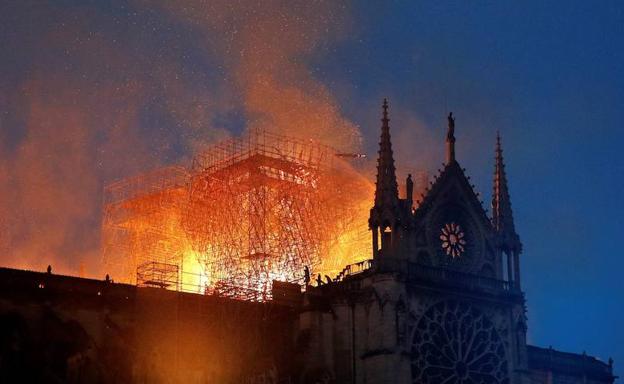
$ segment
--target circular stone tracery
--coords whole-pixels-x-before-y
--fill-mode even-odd
[[[430,307],[417,324],[412,343],[412,382],[425,384],[458,383],[509,384],[509,378],[504,346],[491,321],[482,313],[468,304],[453,302],[442,302]]]
[[[476,273],[481,264],[482,256],[485,251],[483,241],[479,225],[465,208],[460,205],[448,204],[440,207],[434,212],[427,226],[428,242],[433,252],[435,266],[445,267],[466,272]]]
[[[452,222],[446,224],[441,230],[440,238],[442,247],[446,254],[447,255],[453,258],[459,257],[465,250],[466,241],[464,240],[465,235],[462,229],[458,224]]]

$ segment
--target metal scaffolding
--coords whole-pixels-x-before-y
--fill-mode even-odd
[[[143,263],[137,267],[137,285],[141,286],[174,289],[178,290],[179,278],[179,268],[176,264],[154,262],[153,261]]]
[[[313,274],[335,275],[346,265],[367,258],[370,249],[367,228],[368,206],[373,189],[371,183],[337,155],[332,148],[310,140],[302,140],[261,131],[255,131],[221,142],[195,157],[190,168],[170,167],[110,185],[105,189],[103,251],[106,264],[117,278],[143,285],[158,286],[260,301],[270,298],[272,281],[302,282],[304,268],[308,267]]]
[[[187,196],[186,185],[188,174],[184,168],[176,167],[167,167],[142,175],[117,182],[106,187],[104,192],[103,237],[103,258],[110,274],[120,281],[143,284],[136,280],[138,268],[145,264],[153,263],[179,265],[185,251],[188,247],[188,242],[180,225],[182,208]]]

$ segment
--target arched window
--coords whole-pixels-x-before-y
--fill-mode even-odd
[[[392,231],[391,227],[387,226],[383,230],[381,234],[381,239],[382,249],[386,248],[390,248],[391,243]]]

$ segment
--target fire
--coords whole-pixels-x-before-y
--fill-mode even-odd
[[[367,230],[368,205],[373,192],[372,184],[341,159],[332,148],[315,143],[262,132],[255,132],[243,137],[224,141],[196,157],[190,169],[170,167],[107,186],[103,225],[104,261],[119,280],[134,283],[201,293],[213,293],[256,300],[269,298],[272,280],[303,282],[304,268],[308,267],[313,274],[336,276],[346,265],[368,258],[370,251],[370,236]]]
[[[191,249],[187,249],[183,252],[182,265],[182,274],[180,280],[181,290],[189,292],[200,293],[204,293],[211,284],[211,281],[205,270],[204,266],[199,261],[201,258],[196,252]]]

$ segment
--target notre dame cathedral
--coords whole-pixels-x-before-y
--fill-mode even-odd
[[[371,262],[345,268],[340,282],[309,289],[305,297],[304,310],[299,320],[300,332],[312,341],[306,357],[308,371],[325,370],[327,379],[342,383],[422,383],[431,384],[454,383],[613,383],[612,362],[605,364],[595,358],[526,345],[527,321],[525,299],[521,288],[520,263],[522,244],[515,230],[500,139],[496,143],[492,206],[492,217],[488,217],[455,155],[454,118],[449,114],[446,141],[446,160],[444,168],[418,204],[413,205],[413,183],[408,175],[404,200],[399,198],[388,116],[388,104],[384,100],[381,134],[379,146],[375,196],[369,219],[373,248]]]
[[[0,268],[0,383],[120,383],[371,384],[589,384],[615,383],[612,360],[605,363],[590,355],[569,353],[527,345],[527,316],[520,275],[521,240],[515,230],[500,141],[497,137],[492,202],[492,217],[488,217],[455,156],[454,117],[449,114],[445,167],[416,205],[413,200],[414,183],[408,175],[405,185],[405,198],[400,198],[391,142],[387,102],[384,103],[374,202],[368,222],[372,236],[372,259],[346,267],[335,279],[312,286],[308,277],[304,293],[298,284],[273,282],[273,300],[266,302],[250,302],[212,295],[196,294],[89,279],[39,272]]]

